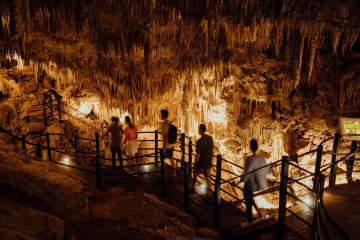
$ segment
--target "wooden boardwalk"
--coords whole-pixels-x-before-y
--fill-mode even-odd
[[[165,191],[162,190],[161,177],[154,174],[131,176],[122,168],[102,167],[102,184],[104,189],[108,189],[112,187],[120,187],[124,188],[128,191],[133,191],[139,189],[162,196],[166,195],[166,199],[173,201],[178,206],[182,208],[184,199],[183,194],[184,187],[183,182],[183,172],[178,169],[178,178],[174,179],[170,177],[171,169],[166,163],[165,168],[166,178]],[[360,239],[360,184],[344,184],[325,189],[324,196],[324,204],[327,211],[334,220],[346,233],[352,239]],[[249,226],[248,229],[241,228],[241,223],[247,222],[245,213],[235,206],[230,205],[221,207],[221,219],[220,229],[224,236],[234,239],[238,236],[246,233],[246,231],[260,229],[264,227],[274,227],[276,222],[273,218],[266,220],[255,226]],[[189,209],[191,214],[209,226],[213,226],[214,201],[213,197],[210,201],[205,201],[203,197],[205,190],[202,184],[196,184],[194,194],[190,194],[190,204]],[[57,162],[68,165],[57,165],[81,177],[88,182],[89,186],[96,187],[95,164],[91,163],[83,165],[77,164],[73,161],[66,162],[62,161]],[[301,234],[305,239],[310,239],[311,228],[294,216],[288,214],[285,224]],[[313,213],[310,209],[297,205],[291,209],[311,224]],[[342,239],[324,216],[324,223],[333,239]],[[149,172],[160,171],[160,162],[158,166],[154,164],[140,167],[140,172]],[[89,171],[85,171],[76,168],[85,168]],[[226,201],[222,199],[222,204],[226,204]]]
[[[102,185],[104,189],[108,189],[112,187],[120,187],[124,188],[128,191],[134,191],[137,189],[141,189],[148,192],[159,194],[160,196],[164,196],[164,192],[168,199],[175,202],[177,206],[182,207],[184,202],[184,194],[183,173],[178,167],[178,178],[174,179],[169,175],[172,171],[170,166],[166,164],[165,167],[166,178],[165,191],[162,191],[161,176],[153,174],[133,176],[128,175],[126,171],[121,168],[102,167]],[[190,197],[190,207],[189,205],[190,214],[202,221],[205,224],[209,226],[213,226],[214,213],[214,199],[212,198],[208,201],[204,201],[205,190],[202,184],[195,184],[195,193],[189,195]],[[240,227],[241,223],[247,222],[245,213],[235,206],[230,205],[230,206],[221,207],[221,221],[220,230],[226,234],[231,235],[232,230]],[[59,167],[83,178],[92,187],[96,187],[95,164],[89,164],[81,165],[77,164],[73,161],[57,161]],[[155,164],[140,167],[140,172],[151,172],[160,170],[160,162],[158,166],[154,165]],[[226,201],[222,199],[222,204],[226,204]],[[88,171],[81,170],[80,168],[87,169]],[[115,175],[123,175],[121,176],[113,176]]]
[[[347,234],[350,239],[360,239],[360,184],[354,183],[350,184],[343,184],[330,188],[325,189],[323,198],[324,206],[327,211],[336,224]],[[310,239],[311,229],[300,220],[292,216],[288,216],[286,220],[286,225],[290,227],[302,235],[306,239]],[[322,212],[324,224],[328,230],[330,235],[333,239],[343,239],[339,233],[334,228],[329,221],[326,220],[323,212]],[[295,206],[295,212],[306,220],[311,223],[312,221],[313,212],[305,207],[301,209]],[[324,233],[322,233],[323,239],[327,239]]]

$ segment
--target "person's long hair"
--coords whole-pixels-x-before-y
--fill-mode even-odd
[[[128,125],[129,123],[130,128],[133,129],[134,127],[134,126],[131,122],[131,120],[129,116],[127,116],[125,117],[125,121]]]

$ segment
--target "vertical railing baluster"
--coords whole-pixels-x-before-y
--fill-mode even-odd
[[[181,133],[181,139],[180,137],[181,145],[181,167],[182,171],[184,169],[185,153],[185,134],[183,133]]]
[[[78,136],[79,135],[75,134],[74,139],[75,154],[75,159],[77,164],[79,164],[78,149]]]
[[[320,173],[322,157],[323,153],[323,146],[321,145],[319,145],[317,149],[316,161],[315,165],[315,169],[313,183],[313,192],[315,192],[315,189],[317,185],[318,177]]]
[[[44,120],[43,118],[44,121],[44,125],[47,126],[47,122],[46,111],[46,106],[45,99],[42,104],[43,106],[43,114]]]
[[[52,161],[51,149],[50,136],[49,132],[47,132],[46,135],[47,146],[48,158],[49,161]]]
[[[36,145],[36,157],[41,158],[42,158],[42,150],[40,142],[38,141]]]
[[[277,239],[284,239],[284,231],[285,233],[284,227],[284,223],[286,219],[286,213],[287,193],[288,176],[289,164],[289,157],[285,156],[282,157],[281,169],[280,188],[279,205],[277,227]]]
[[[58,107],[57,105],[58,111],[58,118],[61,119],[62,119],[61,112],[61,101],[58,97],[57,99],[57,103]]]
[[[49,99],[50,107],[50,112],[52,118],[54,116],[53,111],[53,105],[52,98],[50,95]]]
[[[318,238],[318,233],[319,235],[318,228],[319,224],[318,220],[319,220],[318,216],[319,212],[319,202],[320,184],[320,174],[314,176],[314,179],[316,179],[316,181],[314,181],[315,186],[313,186],[314,204],[313,212],[313,216],[311,230],[311,240],[319,239]]]
[[[158,165],[158,150],[159,152],[158,145],[158,130],[155,130],[155,165]]]
[[[160,156],[161,164],[161,175],[162,189],[164,192],[165,194],[165,168],[164,157],[162,157],[163,155],[163,149],[160,149],[160,154],[161,158]]]
[[[100,157],[100,149],[99,138],[99,134],[97,133],[95,134],[96,138],[96,184],[98,189],[102,189],[101,174]]]
[[[135,165],[138,165],[138,155],[139,154],[135,153]]]
[[[348,184],[351,183],[352,183],[352,175],[354,163],[355,155],[351,155],[345,162],[346,166],[346,175]],[[353,140],[351,143],[351,146],[350,153],[355,153],[357,148],[357,144],[358,142]]]
[[[187,213],[189,213],[189,193],[190,175],[190,168],[189,163],[185,162],[184,163],[184,211]]]
[[[329,183],[329,187],[334,187],[336,183],[336,177],[337,165],[336,167],[337,156],[336,154],[338,153],[340,145],[340,133],[336,133],[333,145],[333,153],[331,163],[332,163],[330,171]]]
[[[220,195],[221,189],[221,167],[222,159],[221,155],[217,155],[216,174],[215,186],[214,213],[214,227],[215,229],[219,229],[220,228],[221,208],[221,199]],[[212,186],[208,186],[209,189]]]
[[[189,169],[190,178],[191,176],[192,170],[191,172],[192,166],[192,156],[193,152],[192,147],[192,142],[193,141],[189,140],[188,153],[189,153],[188,157]]]

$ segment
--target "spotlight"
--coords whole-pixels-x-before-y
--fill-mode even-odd
[[[66,157],[63,158],[65,159],[63,159],[66,164],[68,164],[70,159],[69,158],[67,155]]]
[[[308,197],[307,197],[304,199],[305,204],[308,205],[312,205],[312,201],[313,203],[312,198]]]
[[[206,188],[206,185],[202,184],[201,183],[201,188],[204,189]]]
[[[268,218],[270,216],[266,214],[265,217]]]

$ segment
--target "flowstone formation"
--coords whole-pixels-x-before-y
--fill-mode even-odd
[[[279,160],[282,156],[300,154],[313,149],[323,140],[338,131],[338,118],[342,116],[355,117],[359,115],[360,100],[358,96],[360,86],[359,75],[360,67],[359,2],[354,0],[341,1],[273,0],[217,1],[213,0],[195,1],[107,1],[93,0],[89,2],[80,1],[51,1],[39,0],[26,2],[5,0],[1,2],[0,47],[0,65],[34,71],[35,85],[21,81],[30,92],[38,86],[56,89],[72,107],[85,110],[86,115],[93,108],[100,121],[107,120],[112,115],[130,115],[139,126],[152,130],[157,128],[159,111],[163,108],[170,109],[170,117],[185,134],[196,137],[198,124],[205,123],[216,142],[216,153],[241,166],[249,150],[249,139],[258,138],[261,152],[267,157],[268,162]],[[314,156],[301,160],[300,166],[313,170]],[[12,87],[16,93],[13,81],[2,85],[4,95]],[[270,180],[277,182],[279,173],[276,169]],[[240,173],[239,169],[224,165],[228,169]],[[329,142],[324,148],[332,149]],[[269,207],[275,207],[273,200]]]

